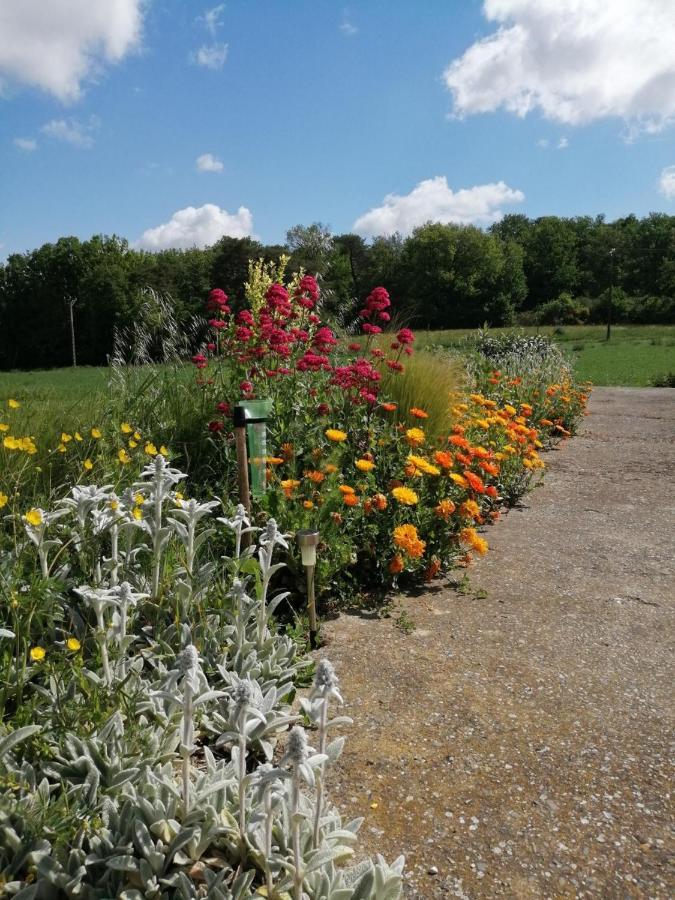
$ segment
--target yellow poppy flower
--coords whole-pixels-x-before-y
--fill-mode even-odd
[[[133,428],[132,427],[129,423],[125,422],[123,422],[120,426],[120,431],[124,434],[129,434],[133,432]]]
[[[0,492],[0,509],[7,505],[9,499],[7,494],[6,494],[1,491]]]
[[[131,458],[128,453],[123,449],[118,450],[118,456],[119,462],[123,464],[127,464],[131,462]]]
[[[85,470],[90,471],[93,469],[93,463],[91,459],[88,458],[83,461],[83,466]]]
[[[67,640],[66,645],[69,651],[77,651],[81,649],[81,645],[78,639],[74,637],[72,637]]]
[[[144,451],[147,455],[154,456],[152,457],[159,455],[156,447],[152,442],[147,442],[144,447]]]
[[[92,438],[96,439],[97,440],[101,438],[102,437],[102,433],[99,428],[93,427],[90,433]]]
[[[16,409],[20,408],[21,404],[17,401],[14,399],[9,399],[8,402],[8,406],[12,409]]]
[[[29,654],[32,661],[40,661],[44,659],[46,652],[43,647],[37,646],[31,649]]]

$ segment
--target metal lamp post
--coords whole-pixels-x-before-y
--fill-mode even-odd
[[[315,600],[314,579],[319,531],[311,529],[304,529],[296,532],[296,538],[301,551],[302,564],[305,569],[307,582],[308,607],[310,627],[310,645],[312,649],[316,649],[317,645],[318,631]]]

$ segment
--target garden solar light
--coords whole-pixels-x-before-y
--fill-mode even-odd
[[[316,563],[317,547],[319,540],[319,530],[304,529],[297,532],[296,538],[301,551],[302,564],[306,571],[309,618],[310,624],[310,645],[314,650],[317,645],[318,628],[317,623],[314,587],[314,576]]]

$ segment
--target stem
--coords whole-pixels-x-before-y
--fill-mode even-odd
[[[324,791],[323,779],[325,763],[322,763],[316,772],[317,787],[313,839],[315,849],[319,846],[320,826],[320,821],[323,807]],[[319,754],[325,754],[327,734],[327,724],[328,702],[325,698],[322,701],[319,728]]]
[[[118,548],[119,538],[119,526],[115,523],[110,527],[111,545],[111,559],[112,565],[110,579],[111,586],[117,586],[118,582],[118,569],[119,565],[118,560],[119,546]]]
[[[154,525],[153,548],[154,561],[153,582],[153,597],[157,599],[159,592],[160,575],[161,563],[161,553],[160,549],[161,535],[162,503],[162,496],[161,485],[155,484],[154,511]]]
[[[187,675],[184,681],[183,696],[183,725],[182,746],[181,750],[182,758],[182,771],[183,801],[184,815],[187,816],[190,808],[190,757],[193,733],[192,710],[192,689]]]
[[[267,892],[269,898],[273,897],[273,882],[271,869],[269,863],[272,853],[273,825],[273,815],[272,804],[271,783],[265,788],[264,797],[264,804],[266,820],[265,831],[265,865]]]
[[[238,787],[239,809],[239,825],[241,834],[242,846],[244,846],[246,823],[245,786],[244,781],[246,774],[246,762],[247,750],[245,729],[246,723],[246,707],[243,707],[240,717],[239,750],[239,783]]]
[[[302,900],[303,873],[301,860],[300,841],[299,802],[299,774],[294,770],[292,778],[292,799],[291,804],[292,824],[292,837],[294,861],[294,890],[295,900]]]

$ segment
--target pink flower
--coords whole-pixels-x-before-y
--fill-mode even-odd
[[[241,392],[245,394],[249,394],[253,392],[254,388],[253,384],[249,381],[242,381],[239,386]]]
[[[219,402],[216,407],[217,410],[224,415],[230,416],[231,412],[231,405],[226,402]]]
[[[213,289],[209,294],[206,306],[209,312],[220,312],[226,314],[232,312],[227,304],[228,298],[226,294],[220,289]]]
[[[209,325],[213,328],[217,329],[221,329],[226,327],[226,322],[221,319],[209,319]]]
[[[363,323],[362,328],[363,332],[367,334],[378,334],[382,332],[382,329],[378,326],[367,323]]]
[[[206,345],[208,352],[212,352],[216,350],[216,344],[214,343],[209,343]]]
[[[357,352],[361,350],[361,346],[359,343],[353,342],[348,345],[348,349],[352,351]]]
[[[253,335],[253,331],[248,327],[244,325],[238,325],[235,330],[235,338],[242,342],[247,342],[251,339]]]
[[[237,324],[243,324],[251,326],[255,325],[254,324],[254,319],[252,313],[248,310],[243,310],[238,312],[236,316],[236,320]]]
[[[224,423],[217,420],[215,420],[208,423],[208,428],[210,432],[214,433],[218,433],[224,430]]]
[[[397,337],[398,342],[403,345],[410,344],[414,343],[414,334],[411,330],[407,328],[403,328],[398,332]]]

